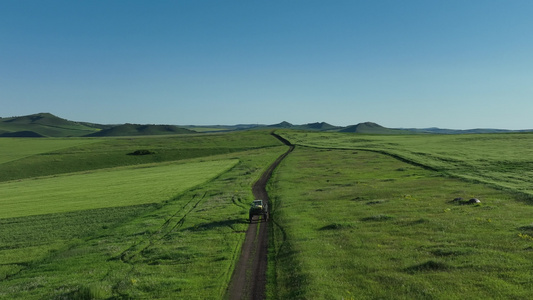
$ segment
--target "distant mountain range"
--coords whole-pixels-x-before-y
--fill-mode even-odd
[[[401,129],[387,128],[373,122],[366,122],[344,127],[336,126],[323,122],[312,123],[301,125],[294,125],[286,121],[276,124],[269,125],[251,124],[199,126],[190,126],[139,124],[129,124],[107,125],[84,122],[70,121],[56,116],[50,113],[40,113],[25,116],[0,118],[0,137],[95,137],[118,136],[162,135],[177,134],[188,134],[206,132],[215,132],[260,129],[287,129],[353,133],[366,134],[455,134],[480,133],[533,132],[533,130],[472,129],[468,130],[457,130],[434,128],[417,129],[413,128],[405,128]]]
[[[127,124],[119,125],[108,128],[103,129],[97,132],[86,135],[84,136],[92,137],[115,136],[127,136],[150,135],[156,135],[179,134],[196,133],[195,131],[173,125],[145,125],[131,124]]]

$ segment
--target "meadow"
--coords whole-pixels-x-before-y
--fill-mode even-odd
[[[481,134],[441,135],[358,135],[337,133],[304,132],[290,131],[277,132],[295,144],[320,148],[341,149],[368,150],[386,154],[401,160],[453,177],[475,182],[483,182],[504,189],[526,195],[533,195],[533,158],[531,150],[533,146],[533,133]]]
[[[98,142],[98,140],[90,139],[57,139],[53,138],[47,139],[35,139],[13,138],[2,138],[0,141],[1,156],[0,154],[0,164],[5,164],[6,162],[18,160],[22,158],[43,153],[47,153],[65,148],[84,145]]]
[[[272,203],[271,241],[269,255],[269,298],[282,299],[527,299],[533,289],[532,272],[533,268],[533,211],[527,186],[527,176],[514,185],[507,178],[518,178],[528,170],[528,162],[532,135],[410,136],[379,136],[310,132],[277,131],[295,145],[296,149],[281,163],[269,185]],[[480,199],[481,203],[469,205],[455,198]],[[491,170],[490,177],[484,174]]]
[[[28,167],[21,171],[21,179],[4,181],[0,186],[3,195],[2,204],[29,202],[26,210],[16,205],[5,205],[0,220],[0,298],[15,299],[76,299],[189,298],[218,299],[223,297],[242,243],[246,227],[247,207],[253,199],[250,187],[259,176],[286,148],[267,132],[243,133],[206,136],[201,140],[189,137],[174,136],[165,138],[105,139],[88,144],[56,149],[50,152],[33,149],[36,154],[6,163],[10,169],[15,162],[20,166],[28,166],[30,160],[45,165],[53,161],[58,174],[33,177],[35,171]],[[110,160],[120,154],[126,158],[104,169],[96,168],[99,159]],[[138,157],[127,155],[134,149],[143,149],[148,146],[157,154]],[[81,160],[78,166],[67,165],[72,163],[71,154]]]
[[[33,177],[52,175],[123,166],[181,160],[230,153],[279,145],[279,141],[274,138],[266,131],[258,133],[254,132],[245,132],[218,134],[190,134],[186,135],[108,138],[74,138],[14,139],[10,138],[0,139],[3,157],[5,152],[9,158],[0,158],[5,163],[0,163],[0,182]],[[138,150],[149,150],[152,155],[128,155]]]
[[[203,183],[233,167],[238,161],[237,159],[202,162],[191,162],[183,164],[162,164],[142,165],[109,169],[34,179],[27,179],[0,183],[0,218],[16,217],[41,214],[59,213],[95,208],[136,205],[150,203],[158,203],[168,199],[195,186]]]
[[[530,171],[533,134],[427,135],[369,135],[311,131],[277,130],[279,134],[297,146],[275,171],[268,187],[270,198],[268,299],[526,299],[532,292],[533,214]],[[253,198],[250,188],[263,171],[288,148],[267,131],[256,130],[230,133],[181,135],[161,137],[0,139],[0,299],[220,299],[224,296],[246,232],[248,207]],[[467,205],[454,198],[478,198],[482,203]],[[148,155],[132,155],[137,151]]]

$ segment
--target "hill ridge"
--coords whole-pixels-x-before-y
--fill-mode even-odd
[[[481,128],[460,130],[454,129],[443,129],[435,127],[418,129],[414,128],[388,128],[369,121],[347,126],[337,126],[324,122],[318,122],[296,125],[286,121],[271,125],[253,124],[219,125],[202,126],[198,125],[168,125],[146,124],[134,124],[130,123],[110,125],[71,121],[57,116],[48,112],[41,112],[24,116],[0,117],[0,137],[78,137],[129,136],[152,135],[221,132],[246,130],[261,129],[284,129],[307,130],[367,134],[461,134],[494,133],[533,132],[533,129],[516,130],[494,129],[485,129]]]
[[[339,130],[339,132],[352,133],[377,134],[404,134],[409,132],[405,130],[387,128],[380,125],[375,122],[365,122],[359,123],[355,125],[351,125]]]
[[[61,118],[50,113],[43,112],[24,116],[18,116],[6,118],[0,118],[0,137],[35,137],[39,136],[50,137],[58,137],[81,136],[94,132],[96,129],[87,126],[77,122]]]
[[[182,134],[198,133],[195,131],[191,130],[174,125],[160,125],[142,124],[138,124],[126,123],[126,124],[114,126],[85,136],[90,137],[117,136],[129,136],[152,135]]]

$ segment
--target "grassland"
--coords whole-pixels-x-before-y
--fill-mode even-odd
[[[296,145],[296,149],[283,161],[270,182],[271,209],[268,292],[271,299],[527,299],[533,289],[533,223],[531,156],[533,134],[433,135],[386,136],[285,130],[278,130],[279,134]],[[266,131],[156,137],[45,139],[1,139],[0,170],[0,217],[0,299],[223,299],[247,227],[247,206],[252,199],[251,186],[268,165],[288,149]],[[452,200],[458,197],[481,199],[481,204],[464,205]],[[137,150],[147,150],[148,155],[130,155]],[[23,210],[20,202],[33,203]]]
[[[0,218],[6,218],[42,214],[59,213],[96,208],[136,205],[151,203],[159,203],[191,188],[207,181],[232,168],[239,161],[236,159],[178,164],[157,164],[118,168],[33,179],[29,179],[0,183]]]
[[[44,211],[48,203],[56,212],[46,211],[34,216],[35,208],[30,208],[26,216],[0,218],[0,298],[15,299],[135,299],[157,298],[164,299],[186,298],[219,299],[224,294],[242,243],[246,227],[247,207],[252,198],[250,187],[266,167],[287,149],[267,132],[257,132],[194,137],[107,139],[68,148],[59,147],[51,152],[35,150],[35,154],[1,164],[0,168],[19,166],[21,179],[4,181],[0,187],[5,196],[15,202],[15,191],[27,199],[36,194]],[[35,178],[30,161],[42,166],[54,162],[56,174]],[[80,198],[85,198],[84,207],[71,207],[63,211],[57,200],[62,199],[67,207]],[[132,150],[148,148],[157,154],[138,157],[128,155]],[[118,206],[114,206],[119,199],[125,200]]]
[[[270,249],[270,299],[527,299],[533,289],[532,275],[533,265],[533,208],[529,200],[526,177],[514,187],[506,179],[510,177],[518,178],[527,168],[529,146],[533,137],[529,135],[422,136],[362,136],[305,132],[277,131],[298,146],[276,171],[269,187],[272,203],[272,235]],[[462,205],[454,198],[480,198],[482,203],[475,205]],[[490,179],[483,171],[493,170]],[[507,168],[505,162],[515,162]]]
[[[280,131],[280,134],[295,144],[314,147],[334,149],[355,149],[377,151],[433,170],[442,174],[475,182],[482,182],[511,191],[529,195],[533,195],[533,152],[533,134],[527,133],[485,134],[443,135],[358,135],[338,133],[331,133],[327,134],[314,132]]]
[[[17,149],[21,149],[21,154],[0,165],[0,181],[14,180],[39,176],[44,176],[122,166],[173,161],[230,153],[259,148],[276,146],[280,143],[265,131],[258,132],[248,132],[217,134],[180,135],[161,137],[96,138],[70,139],[0,139],[0,143],[4,142],[6,150],[10,141],[17,141],[16,150],[8,150],[8,154],[16,155]],[[148,150],[154,154],[148,155],[129,155],[137,150]],[[31,150],[23,150],[24,147],[31,147]],[[53,149],[47,147],[57,147],[57,150]]]
[[[57,151],[66,148],[90,144],[97,142],[99,140],[91,139],[52,139],[54,138],[45,139],[15,138],[0,138],[0,148],[2,152],[0,156],[0,166],[8,162],[13,161],[47,152]]]

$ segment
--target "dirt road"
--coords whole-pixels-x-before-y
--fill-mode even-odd
[[[265,299],[268,241],[268,223],[256,216],[249,226],[245,236],[245,240],[242,247],[240,259],[238,261],[228,289],[227,298],[232,300],[249,299],[255,299],[260,300]],[[290,147],[288,151],[283,154],[265,171],[257,182],[253,185],[252,190],[255,199],[260,199],[268,203],[269,198],[266,189],[266,185],[271,176],[273,171],[279,164],[294,148],[289,142],[276,134],[271,134]]]

